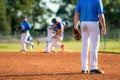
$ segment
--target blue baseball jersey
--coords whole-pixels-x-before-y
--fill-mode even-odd
[[[60,22],[55,26],[59,29],[61,29],[62,26]]]
[[[29,22],[28,21],[24,21],[21,23],[20,30],[29,31],[30,28],[31,30],[31,26]]]
[[[102,0],[78,0],[78,4],[76,6],[75,12],[81,13],[80,14],[80,21],[98,21],[99,19],[98,15],[101,14],[105,13],[104,12],[103,7]]]
[[[58,22],[54,28],[54,31],[57,31],[59,28],[61,31],[62,27],[62,26],[60,22],[59,23]]]

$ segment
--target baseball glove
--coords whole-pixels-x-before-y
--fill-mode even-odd
[[[61,34],[61,30],[59,28],[58,30],[57,28],[56,35],[60,35]]]
[[[76,40],[80,40],[81,38],[81,34],[79,29],[75,28],[72,29],[73,36],[75,39]]]

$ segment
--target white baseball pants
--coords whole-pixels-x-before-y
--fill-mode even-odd
[[[82,41],[82,45],[81,58],[82,70],[88,70],[89,66],[88,68],[88,60],[89,62],[88,58],[88,54],[89,42],[90,40],[90,70],[94,69],[98,69],[98,51],[100,36],[99,23],[98,22],[84,21],[85,22],[81,22],[81,27]]]
[[[21,34],[21,38],[22,50],[25,50],[26,52],[26,44],[31,45],[33,45],[33,42],[27,41],[28,38],[30,34],[28,33],[30,32],[26,32]]]
[[[52,39],[48,41],[46,47],[47,45],[46,50],[46,52],[54,51],[55,47],[61,47],[62,45],[61,41],[63,40],[63,36],[57,36],[57,38],[50,38]]]
[[[48,26],[47,31],[47,42],[45,50],[46,52],[50,52],[51,50],[51,38],[56,34],[53,34],[54,31],[53,30],[52,28],[51,30],[52,26]]]
[[[61,47],[62,45],[61,41],[63,40],[63,36],[57,36],[56,40],[55,38],[52,38],[51,41],[51,50],[52,48],[53,47]]]

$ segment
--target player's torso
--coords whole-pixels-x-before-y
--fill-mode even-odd
[[[98,3],[97,5],[98,0],[79,0],[80,14],[81,21],[98,21],[98,11],[97,13]]]

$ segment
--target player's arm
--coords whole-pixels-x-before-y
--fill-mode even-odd
[[[80,13],[81,10],[79,4],[79,0],[78,0],[78,4],[76,5],[74,17],[74,28],[78,28],[78,24]]]
[[[17,27],[16,30],[20,30],[21,28],[22,27]]]
[[[98,6],[97,10],[99,15],[99,20],[102,27],[102,28],[101,32],[103,36],[106,35],[106,26],[105,21],[104,12],[102,0],[99,0],[98,2]]]
[[[104,14],[99,14],[100,23],[102,27],[102,30],[101,31],[103,36],[106,35],[106,27]]]
[[[76,12],[74,16],[74,28],[78,28],[78,24],[79,18],[80,13]]]

